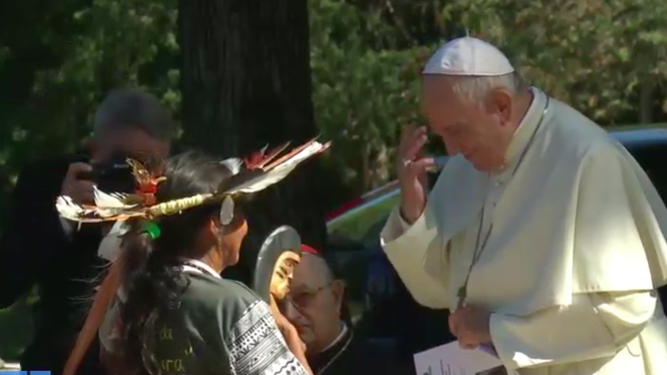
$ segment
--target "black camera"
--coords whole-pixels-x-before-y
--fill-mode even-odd
[[[92,172],[83,173],[78,176],[79,179],[89,180],[95,183],[100,190],[107,192],[134,193],[136,189],[136,185],[132,167],[127,162],[127,158],[138,159],[134,156],[121,152],[115,152],[108,161],[101,163],[92,163]]]

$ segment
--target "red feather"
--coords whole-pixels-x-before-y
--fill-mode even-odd
[[[271,150],[267,153],[268,146],[266,146],[261,150],[252,154],[249,158],[244,159],[245,169],[251,169],[262,168],[268,163],[272,160],[289,146],[290,142],[286,142],[286,143]]]
[[[269,170],[286,161],[293,157],[307,147],[316,141],[317,138],[314,138],[309,141],[294,149],[280,158],[272,162],[268,165],[263,166],[263,169],[268,170]]]

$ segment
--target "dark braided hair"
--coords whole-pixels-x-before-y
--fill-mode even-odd
[[[122,308],[120,317],[122,322],[121,367],[124,375],[153,375],[161,373],[153,352],[154,323],[160,312],[170,307],[188,286],[179,266],[179,258],[184,257],[196,259],[203,257],[209,248],[197,249],[198,234],[211,218],[219,216],[220,204],[209,204],[189,209],[177,215],[161,217],[153,222],[160,227],[160,236],[153,241],[145,230],[148,224],[144,219],[132,222],[130,231],[124,239],[124,259],[121,283],[127,296]],[[215,192],[231,174],[230,169],[216,160],[199,152],[188,152],[169,159],[166,164],[165,173],[166,180],[159,185],[156,195],[157,203],[199,194]],[[242,220],[240,214],[231,225]]]

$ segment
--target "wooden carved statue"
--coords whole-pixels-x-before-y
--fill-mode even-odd
[[[260,248],[256,263],[253,279],[252,286],[262,299],[271,304],[272,296],[275,301],[280,301],[286,296],[289,291],[290,280],[293,274],[294,269],[299,262],[301,257],[301,240],[299,235],[296,230],[288,226],[281,226],[268,235]]]

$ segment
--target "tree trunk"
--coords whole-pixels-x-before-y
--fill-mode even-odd
[[[311,97],[311,80],[307,0],[179,0],[180,43],[182,52],[183,135],[185,143],[222,157],[242,156],[258,150],[266,144],[275,145],[290,140],[295,145],[316,135]],[[280,184],[258,195],[246,210],[251,232],[244,244],[255,248],[258,241],[272,229],[285,223],[298,229],[304,243],[323,246],[327,237],[322,207],[323,175],[319,161],[309,162]]]

